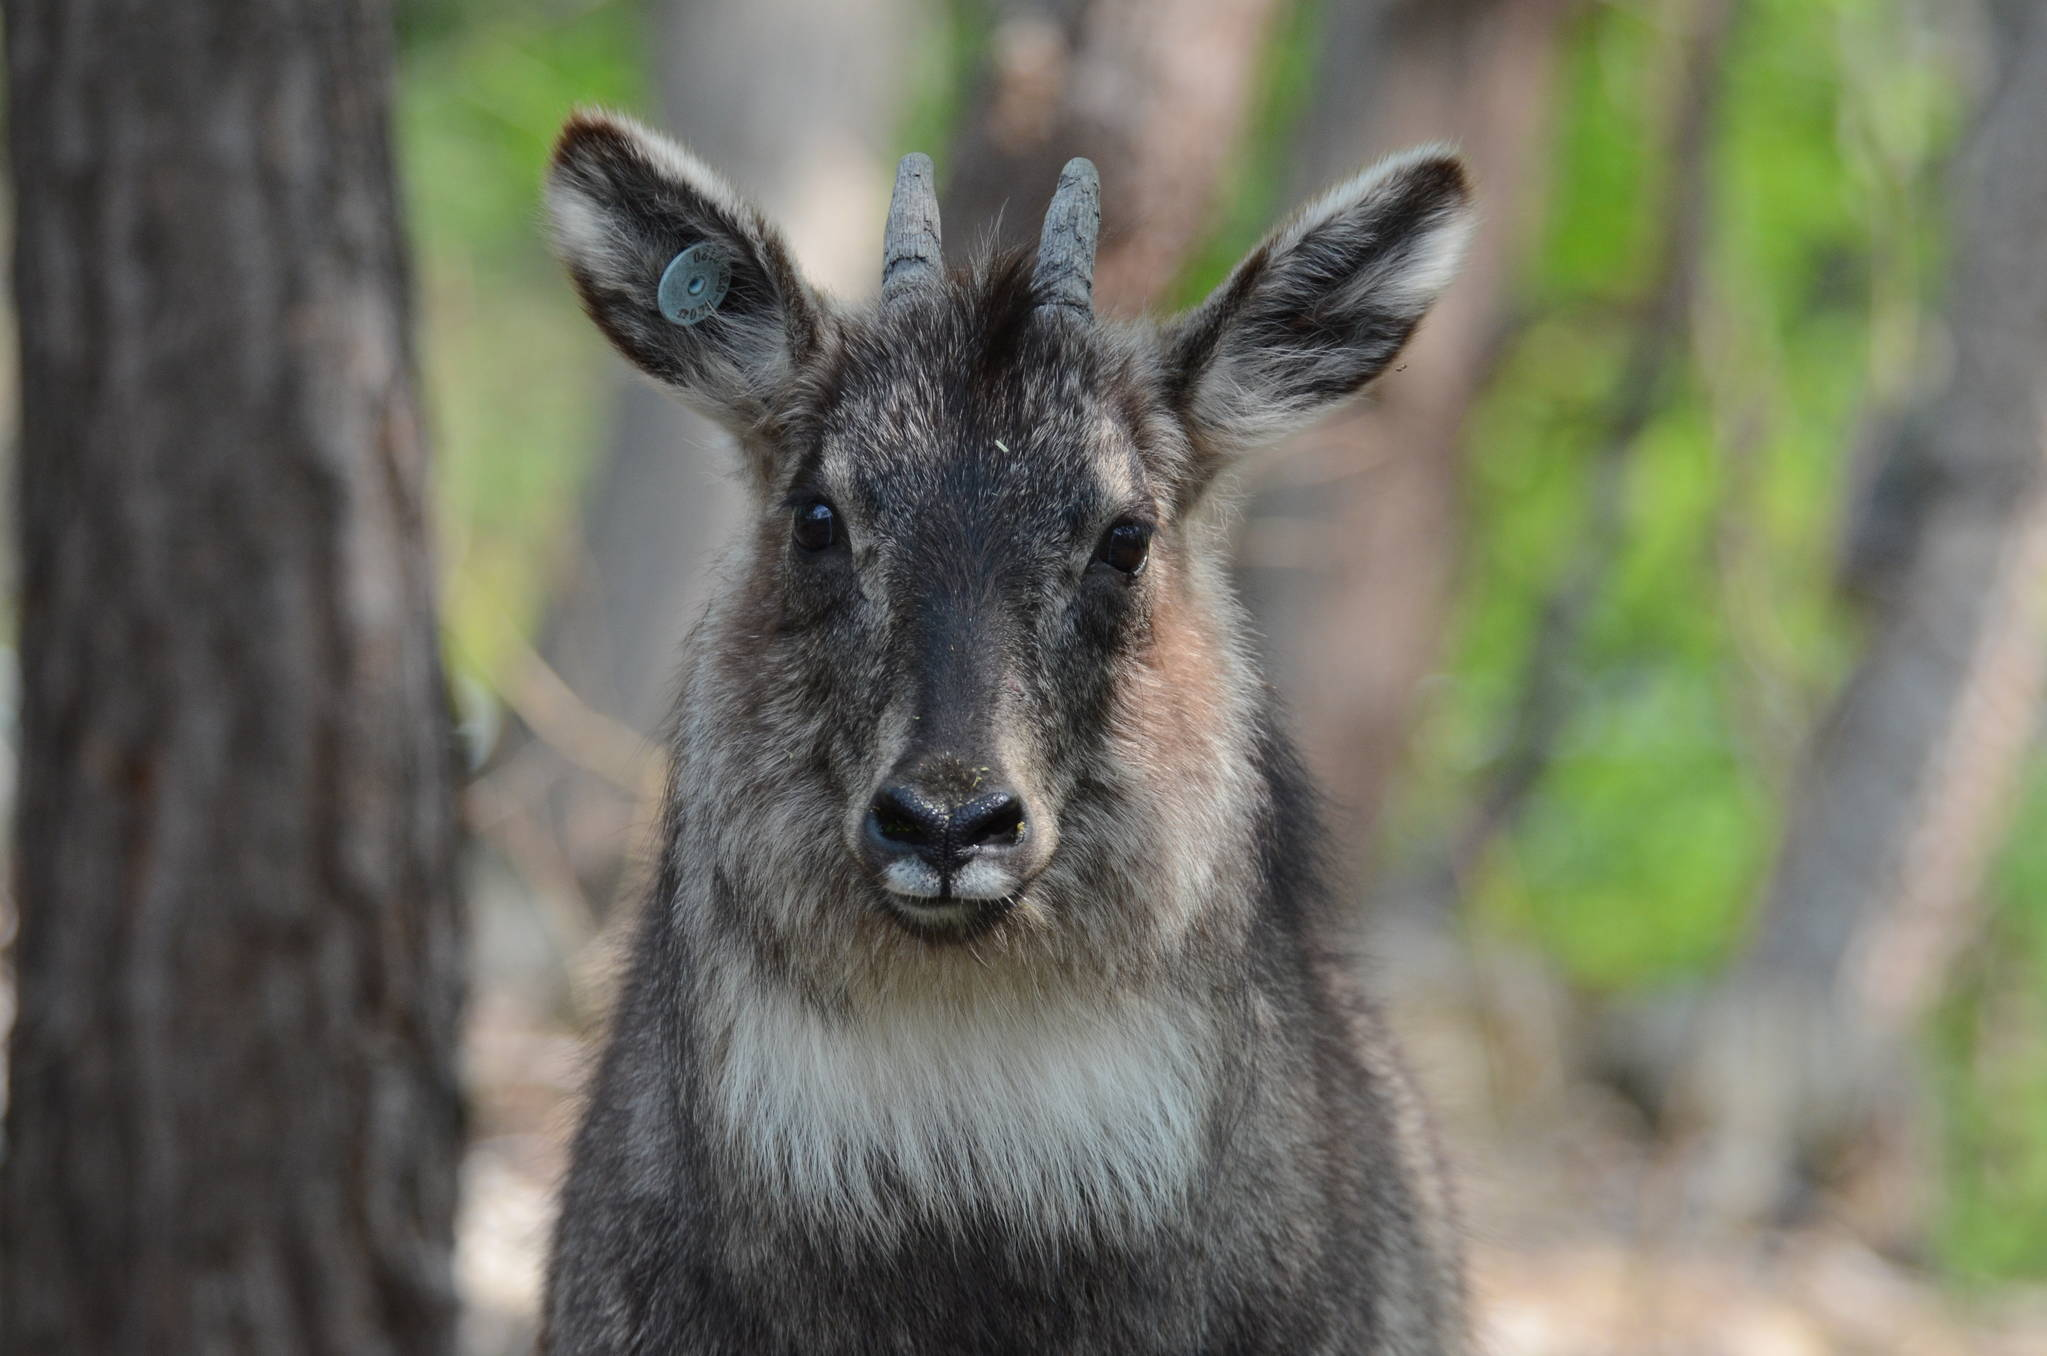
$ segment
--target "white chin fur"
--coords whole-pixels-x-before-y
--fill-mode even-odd
[[[909,857],[892,862],[882,873],[881,882],[891,893],[914,899],[950,899],[968,901],[1002,898],[1014,892],[1017,883],[1012,873],[997,864],[981,860],[971,860],[947,883],[933,867],[919,858]]]

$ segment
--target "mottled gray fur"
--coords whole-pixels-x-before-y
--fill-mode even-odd
[[[1466,1350],[1460,1254],[1423,1114],[1357,974],[1347,915],[1325,888],[1314,805],[1253,663],[1229,585],[1216,475],[1230,460],[1354,394],[1393,359],[1450,274],[1469,215],[1457,162],[1433,150],[1390,162],[1327,194],[1277,231],[1198,310],[1164,325],[1098,321],[1070,280],[1042,296],[1028,258],[995,257],[860,309],[812,292],[761,217],[682,150],[623,119],[582,114],[563,133],[548,187],[558,246],[593,318],[631,360],[733,431],[752,506],[724,586],[687,647],[658,874],[575,1149],[549,1271],[544,1348],[555,1353],[1452,1353]],[[687,328],[663,320],[654,291],[669,258],[706,241],[733,260],[731,292],[714,316]],[[888,818],[895,782],[940,807],[929,835]],[[983,800],[1003,808],[995,826],[953,830]]]

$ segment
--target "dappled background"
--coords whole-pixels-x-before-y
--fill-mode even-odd
[[[2047,10],[2039,0],[1060,0],[403,0],[396,109],[438,507],[445,649],[463,728],[474,964],[465,1053],[473,1103],[458,1256],[469,1350],[494,1356],[529,1343],[551,1192],[645,851],[670,675],[737,503],[718,438],[611,357],[544,250],[536,196],[552,133],[578,102],[622,108],[677,133],[781,221],[811,277],[847,297],[875,287],[891,166],[909,149],[935,157],[949,243],[1031,237],[1061,161],[1086,153],[1102,168],[1105,220],[1097,304],[1127,314],[1192,302],[1295,201],[1377,155],[1425,140],[1457,142],[1477,173],[1483,222],[1462,277],[1376,396],[1248,469],[1237,527],[1238,577],[1332,814],[1385,993],[1458,1162],[1491,1349],[1505,1354],[2047,1351],[2047,792],[2038,731],[2047,634]]]
[[[951,245],[1030,235],[1061,160],[1087,152],[1104,172],[1103,305],[1127,312],[1189,303],[1296,200],[1370,157],[1423,140],[1456,141],[1476,168],[1485,222],[1462,279],[1373,401],[1284,448],[1246,476],[1238,571],[1306,750],[1327,785],[1386,991],[1460,1160],[1489,1325],[1501,1352],[2022,1351],[2047,1340],[2034,1284],[2047,1277],[2047,781],[2035,731],[2047,626],[2041,459],[2039,245],[2047,41],[2037,4],[1875,0],[1087,0],[1070,3],[419,3],[403,8],[400,131],[424,306],[426,383],[438,448],[448,644],[477,767],[468,795],[478,959],[469,1067],[479,1100],[461,1256],[479,1346],[515,1342],[531,1293],[582,1040],[602,1016],[608,934],[630,901],[672,661],[732,521],[722,448],[707,428],[632,381],[577,313],[536,232],[535,183],[552,131],[575,102],[621,106],[679,134],[780,218],[811,273],[845,296],[874,287],[890,165],[907,149],[935,156]]]

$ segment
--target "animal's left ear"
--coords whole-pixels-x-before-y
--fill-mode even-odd
[[[1453,274],[1473,222],[1466,174],[1456,157],[1425,148],[1369,169],[1308,205],[1255,249],[1201,306],[1170,325],[1164,337],[1170,390],[1205,463],[1272,441],[1361,389],[1391,363]]]
[[[685,149],[625,118],[585,111],[572,118],[559,139],[548,176],[547,195],[555,244],[593,320],[624,356],[701,412],[744,434],[774,411],[784,382],[820,338],[828,317],[824,303],[802,279],[781,237],[756,210]]]

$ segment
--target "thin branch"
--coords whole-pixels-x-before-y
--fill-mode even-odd
[[[638,800],[653,800],[661,795],[665,774],[661,753],[645,736],[585,703],[551,665],[518,634],[509,630],[505,642],[515,650],[509,676],[492,684],[494,691],[540,741],[574,765],[588,771]]]

